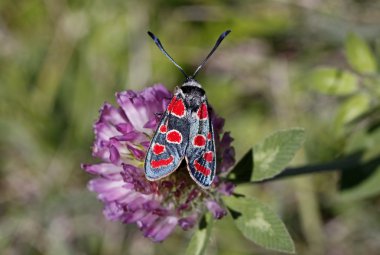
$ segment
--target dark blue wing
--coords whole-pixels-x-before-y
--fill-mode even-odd
[[[213,128],[210,119],[207,100],[204,95],[202,102],[197,111],[197,112],[189,116],[190,128],[190,133],[188,145],[185,158],[187,162],[189,172],[191,176],[198,184],[204,188],[209,188],[215,176],[216,162],[216,158],[214,136]]]
[[[187,116],[188,115],[184,101],[184,96],[180,93],[176,93],[169,105],[161,120],[148,150],[145,161],[145,173],[148,180],[156,180],[165,177],[177,169],[184,157],[186,148],[188,144],[189,134],[189,126]]]

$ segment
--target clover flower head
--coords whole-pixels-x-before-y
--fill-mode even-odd
[[[211,111],[211,120],[214,128],[217,159],[216,176],[210,190],[205,191],[190,178],[186,165],[182,165],[172,174],[157,181],[148,181],[145,177],[143,166],[146,153],[159,121],[157,113],[163,113],[173,95],[162,85],[158,84],[138,92],[130,90],[116,93],[118,108],[106,102],[100,110],[100,115],[94,126],[95,139],[92,150],[93,156],[103,161],[96,164],[82,164],[83,169],[96,177],[88,182],[88,188],[98,194],[98,198],[104,203],[103,213],[107,219],[129,223],[135,223],[145,236],[155,241],[162,241],[170,235],[177,225],[185,231],[195,226],[204,212],[210,211],[214,218],[219,219],[226,215],[226,210],[221,201],[221,196],[231,195],[235,186],[224,178],[235,162],[235,154],[234,149],[231,145],[232,139],[229,132],[223,133],[224,120],[218,117]]]

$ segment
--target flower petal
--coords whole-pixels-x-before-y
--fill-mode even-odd
[[[129,122],[123,122],[121,123],[120,123],[116,125],[115,126],[118,131],[123,134],[127,134],[134,131],[133,128],[132,124]]]
[[[215,219],[220,219],[226,215],[227,214],[226,210],[221,207],[216,201],[212,200],[209,200],[205,202],[207,209],[211,212]]]
[[[146,154],[145,152],[134,147],[130,145],[127,145],[127,147],[132,154],[138,159],[140,159],[140,160],[145,158],[145,154]]]
[[[124,209],[117,203],[115,202],[105,203],[105,209],[104,207],[103,213],[108,220],[120,220],[120,218],[124,213]]]
[[[232,195],[233,191],[234,191],[235,185],[233,183],[229,182],[222,182],[218,187],[218,191],[222,194],[226,196],[228,196]]]
[[[178,218],[174,216],[170,216],[160,221],[158,221],[145,232],[145,236],[150,238],[157,242],[163,241],[174,229],[177,224],[178,220]]]
[[[181,218],[178,223],[178,224],[183,230],[187,230],[193,228],[196,223],[198,219],[198,215],[199,214],[195,213],[190,216],[183,218]]]
[[[152,213],[151,213],[146,214],[146,215],[136,222],[139,228],[145,232],[153,224],[154,224],[159,217],[159,216]],[[145,236],[145,233],[144,234]]]
[[[134,131],[132,131],[123,135],[118,136],[114,136],[112,139],[119,141],[132,141],[136,140],[140,135],[141,137],[141,133]]]
[[[115,108],[111,105],[109,103],[105,103],[101,109],[100,110],[100,116],[98,122],[108,123],[114,125],[115,125],[119,123],[128,123],[128,121],[122,110],[120,108],[118,109]]]
[[[119,164],[120,162],[120,154],[115,145],[111,145],[109,148],[110,154],[110,161],[115,164]]]
[[[110,175],[119,174],[123,171],[123,168],[120,166],[115,165],[111,163],[102,163],[98,164],[82,164],[81,167],[86,171],[92,174],[104,175],[106,176]],[[122,177],[120,174],[119,176],[120,180]]]
[[[146,132],[150,130],[144,129],[144,125],[150,118],[148,109],[145,106],[145,101],[142,97],[131,91],[125,91],[116,94],[118,104],[121,106],[124,112],[129,120],[133,120],[133,127],[137,130],[141,132]]]
[[[122,221],[124,223],[130,223],[135,222],[139,220],[145,216],[149,213],[144,210],[140,209],[134,212],[127,213],[123,216]]]
[[[143,127],[146,128],[151,129],[155,129],[157,126],[159,122],[157,119],[158,118],[150,118],[152,119],[148,120]]]

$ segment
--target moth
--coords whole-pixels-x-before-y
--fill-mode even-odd
[[[180,86],[175,89],[174,95],[162,116],[156,131],[151,141],[145,160],[145,175],[148,180],[153,181],[163,178],[175,171],[184,159],[187,164],[187,168],[191,177],[197,184],[206,189],[210,187],[215,176],[216,166],[216,154],[213,128],[210,117],[210,110],[205,91],[202,87],[195,79],[196,76],[223,40],[231,31],[227,30],[221,34],[210,52],[197,68],[193,75],[189,76],[184,71],[165,50],[160,41],[152,32],[148,32],[148,34],[163,53],[182,73],[187,80]]]

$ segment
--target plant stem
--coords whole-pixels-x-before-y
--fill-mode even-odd
[[[258,181],[258,183],[272,181],[289,177],[296,176],[304,174],[308,174],[326,172],[339,171],[361,165],[362,152],[358,152],[351,154],[344,158],[325,163],[312,165],[308,165],[300,167],[291,168],[287,168],[279,174],[269,179]]]

